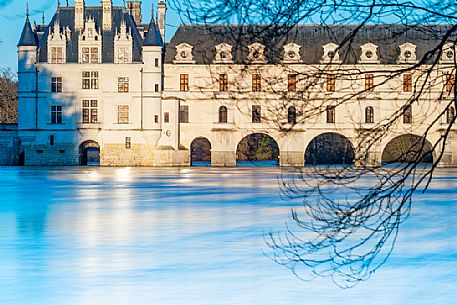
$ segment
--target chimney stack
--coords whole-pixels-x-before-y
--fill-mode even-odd
[[[165,33],[166,13],[167,8],[166,1],[167,0],[159,0],[158,4],[158,8],[157,25],[162,37],[162,39],[165,43]]]
[[[84,9],[85,5],[84,0],[75,0],[75,30],[78,31],[82,31],[84,26]]]
[[[142,1],[140,0],[136,0],[138,1],[127,1],[127,8],[129,12],[132,16],[136,24],[137,25],[141,25],[142,21],[142,16],[141,7]]]
[[[103,18],[103,31],[111,31],[112,23],[112,1],[110,0],[102,0]]]

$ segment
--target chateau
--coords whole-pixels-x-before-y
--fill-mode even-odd
[[[433,45],[425,32],[413,28],[404,32],[401,25],[365,26],[353,44],[352,52],[338,46],[338,37],[343,37],[356,26],[297,25],[284,38],[276,28],[271,37],[268,27],[260,25],[181,25],[168,44],[164,42],[167,5],[165,0],[159,0],[157,14],[146,24],[142,23],[141,1],[127,1],[126,6],[113,6],[112,0],[102,0],[99,7],[87,7],[83,0],[75,0],[73,7],[59,7],[48,25],[31,25],[28,15],[18,44],[19,119],[16,146],[22,162],[26,165],[87,165],[91,159],[99,159],[102,166],[188,166],[197,161],[208,161],[217,166],[233,166],[244,159],[239,145],[253,134],[251,141],[270,139],[275,151],[269,153],[281,166],[303,166],[312,141],[324,134],[338,134],[337,141],[346,141],[355,154],[364,136],[400,109],[402,118],[394,122],[388,133],[369,147],[367,161],[379,165],[390,142],[404,135],[427,135],[427,143],[438,143],[434,150],[440,150],[440,138],[455,114],[455,108],[447,106],[453,95],[454,80],[449,72],[454,62],[454,44],[445,45],[437,66],[431,69],[432,83],[416,102],[402,109],[414,93],[418,83],[425,82],[422,68],[412,71],[406,68],[416,64]],[[446,166],[457,165],[456,135],[453,128],[439,165]],[[396,78],[385,81],[385,71],[400,69],[405,68]],[[433,121],[440,112],[447,112],[436,125]],[[347,99],[355,91],[364,93]],[[444,26],[434,26],[437,31],[444,31]],[[341,76],[342,71],[350,72],[347,77]],[[208,152],[202,157],[201,150]]]

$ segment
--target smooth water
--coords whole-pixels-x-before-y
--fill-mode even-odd
[[[286,201],[281,199],[278,184],[281,169],[260,167],[240,168],[210,168],[206,167],[178,169],[126,168],[0,168],[0,305],[45,305],[103,305],[143,305],[215,305],[348,304],[457,304],[457,171],[440,170],[427,193],[416,197],[410,218],[402,226],[396,246],[388,262],[370,279],[351,289],[344,290],[334,285],[329,278],[319,278],[310,282],[300,281],[287,269],[276,264],[263,254],[269,250],[264,241],[264,233],[284,230],[286,223],[291,224],[290,209],[301,205],[300,200]]]

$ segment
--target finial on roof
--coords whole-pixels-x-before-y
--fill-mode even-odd
[[[29,17],[29,10],[28,1],[26,4],[26,18],[28,21]]]
[[[69,5],[68,0],[66,0],[66,6],[69,7]]]
[[[45,15],[43,10],[42,15],[42,25],[44,28],[45,24]]]
[[[59,3],[57,3],[58,5],[59,10],[60,8],[60,0],[56,1]]]

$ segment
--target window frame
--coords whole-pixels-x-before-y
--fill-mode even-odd
[[[228,110],[226,106],[224,105],[223,105],[219,107],[218,112],[218,123],[227,123],[228,121]]]
[[[189,106],[187,105],[180,105],[179,114],[179,123],[189,123]]]
[[[373,124],[374,122],[374,108],[372,106],[369,106],[365,107],[365,123],[368,124]]]
[[[297,122],[297,114],[296,107],[294,106],[289,106],[287,110],[287,116],[288,124],[290,124],[295,125]]]
[[[296,92],[297,90],[297,74],[288,74],[288,92]]]
[[[326,74],[326,91],[329,92],[335,92],[336,90],[336,75],[334,74]]]
[[[253,74],[252,75],[252,92],[261,92],[262,90],[262,82],[261,75],[257,73]]]
[[[82,89],[85,90],[98,90],[99,88],[99,72],[97,71],[82,71]]]
[[[373,92],[374,90],[374,74],[370,73],[366,73],[365,76],[365,91],[368,92]]]
[[[83,99],[82,102],[82,113],[81,111],[82,117],[82,123],[85,124],[95,124],[99,123],[99,119],[98,112],[99,103],[98,100],[90,99]]]
[[[326,109],[326,123],[332,124],[336,123],[336,106],[327,106]]]
[[[129,87],[129,77],[118,77],[118,93],[128,93],[130,88]]]
[[[262,123],[261,105],[252,105],[251,110],[251,122],[254,123]]]
[[[412,92],[412,74],[408,73],[403,75],[403,92]]]
[[[402,106],[403,110],[403,124],[412,124],[413,122],[413,116],[412,109],[412,105]]]
[[[54,93],[61,93],[62,91],[62,77],[58,76],[52,76],[51,79],[51,92]]]
[[[118,116],[118,124],[129,124],[129,105],[119,105],[117,106]]]
[[[222,92],[227,92],[228,90],[228,75],[224,73],[220,74],[219,75],[219,91]]]
[[[51,105],[51,124],[62,124],[62,117],[63,109],[62,105]]]
[[[189,90],[189,75],[187,74],[180,74],[180,91],[183,92],[188,92]]]

